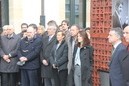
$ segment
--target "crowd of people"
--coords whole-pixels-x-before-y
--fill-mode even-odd
[[[93,49],[90,43],[90,37],[88,33],[88,36],[86,31],[90,29],[85,30],[80,27],[81,26],[75,24],[70,26],[68,21],[64,19],[61,23],[61,25],[57,25],[56,21],[52,20],[48,22],[46,27],[45,27],[41,25],[37,26],[36,24],[32,24],[28,25],[27,23],[22,23],[21,26],[21,33],[15,35],[15,31],[13,25],[4,25],[3,28],[3,32],[1,33],[0,42],[0,58],[1,56],[0,62],[1,84],[1,86],[74,86],[72,85],[79,86],[91,86],[92,82],[91,81],[92,64]]]
[[[23,23],[21,25],[21,33],[15,35],[15,31],[13,25],[7,25],[3,26],[3,32],[1,33],[0,42],[0,64],[1,82],[1,86],[92,86],[93,57],[93,52],[94,50],[91,43],[90,42],[91,38],[90,37],[90,28],[86,28],[84,29],[82,28],[78,25],[74,24],[70,26],[68,21],[66,20],[61,21],[61,25],[57,25],[56,21],[52,20],[47,23],[46,29],[45,31],[45,27],[41,25],[37,26],[36,24],[32,24],[28,25],[29,24]],[[126,47],[122,42],[122,38],[124,34],[124,36],[126,41],[129,42],[129,26],[126,26],[124,30],[118,27],[110,29],[110,31],[108,37],[107,36],[109,43],[113,44],[113,48],[111,56],[111,61],[109,61],[109,72],[110,86],[129,86],[129,69],[127,65],[128,65],[129,61],[129,56],[128,47]]]

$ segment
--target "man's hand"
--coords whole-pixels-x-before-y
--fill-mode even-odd
[[[47,66],[48,66],[48,64],[47,60],[42,60],[42,63]]]
[[[10,63],[11,60],[9,59],[7,59],[6,62]]]
[[[4,55],[3,58],[5,61],[9,63],[11,60],[10,60],[8,55]]]
[[[22,62],[26,62],[28,59],[25,57],[20,57],[20,61]]]

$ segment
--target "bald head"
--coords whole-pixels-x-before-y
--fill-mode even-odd
[[[123,35],[125,39],[125,41],[129,43],[129,26],[126,26],[123,31]]]

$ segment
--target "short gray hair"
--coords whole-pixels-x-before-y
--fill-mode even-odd
[[[122,39],[123,35],[123,30],[119,27],[114,28],[110,29],[110,31],[114,31],[117,36],[121,39]]]
[[[48,27],[52,26],[53,28],[53,29],[57,30],[58,29],[58,25],[57,25],[56,21],[52,20],[50,20],[47,24]]]

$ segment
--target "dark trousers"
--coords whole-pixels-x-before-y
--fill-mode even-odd
[[[67,78],[68,74],[68,70],[67,69],[59,71],[57,70],[59,69],[53,69],[54,74],[55,86],[66,86]]]
[[[56,86],[53,78],[44,78],[44,86]]]
[[[16,86],[16,73],[1,73],[1,86]]]
[[[21,82],[21,72],[19,71],[16,75],[16,82],[17,86],[20,86]]]
[[[38,70],[36,69],[32,70],[26,69],[21,69],[21,83],[22,85],[20,86],[39,86],[39,84],[38,79],[39,81],[38,76]]]
[[[38,79],[39,85],[40,86],[44,86],[44,85],[41,75],[41,68],[39,68],[38,71],[38,77],[39,81]]]
[[[67,80],[67,86],[75,86],[74,83],[74,75],[72,69],[68,75]]]

